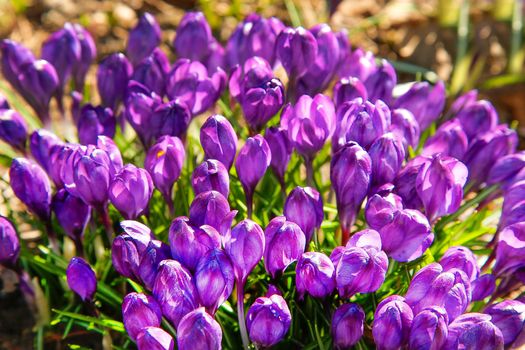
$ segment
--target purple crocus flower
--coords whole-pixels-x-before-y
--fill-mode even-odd
[[[24,153],[26,148],[26,145],[28,137],[28,128],[27,124],[24,119],[19,113],[14,110],[10,109],[0,109],[0,140],[1,140],[9,144],[11,147]]]
[[[449,324],[447,342],[443,349],[468,349],[491,350],[503,350],[504,341],[502,333],[499,328],[494,325],[491,321],[491,316],[478,313],[465,313]]]
[[[97,54],[96,46],[92,36],[85,28],[78,24],[74,23],[72,27],[80,44],[80,56],[78,62],[73,67],[72,73],[75,85],[76,92],[80,92],[83,91],[85,79],[87,73],[92,63],[95,59]]]
[[[291,264],[297,260],[305,250],[306,240],[303,232],[298,225],[293,222],[289,221],[283,216],[278,216],[271,220],[265,230],[265,240],[264,263],[266,271],[274,278],[281,273]]]
[[[416,191],[423,204],[427,218],[432,221],[442,216],[456,212],[460,207],[463,196],[463,187],[466,182],[468,174],[468,169],[463,163],[454,158],[444,156],[437,154],[431,159],[423,164],[416,179]]]
[[[454,116],[456,115],[462,110],[466,107],[471,105],[475,103],[478,97],[478,90],[474,89],[473,89],[456,98],[450,107],[448,114]]]
[[[317,41],[312,33],[302,27],[296,28],[286,28],[280,32],[276,40],[275,48],[277,59],[279,59],[287,73],[291,81],[295,80],[304,75],[315,61],[317,55],[318,47]]]
[[[90,301],[92,300],[97,288],[97,281],[95,273],[91,267],[83,258],[77,257],[73,257],[70,261],[66,271],[67,282],[70,289],[76,293],[84,301]]]
[[[36,60],[32,52],[24,46],[16,42],[9,39],[5,39],[1,41],[0,49],[1,55],[2,74],[5,78],[17,91],[21,93],[22,89],[20,84],[19,75],[22,71],[22,67]]]
[[[397,83],[397,77],[396,72],[392,65],[386,60],[382,59],[377,67],[364,82],[366,88],[368,93],[368,97],[370,101],[382,100],[386,103],[391,104],[392,96],[392,92]]]
[[[445,308],[451,322],[465,311],[471,300],[471,287],[469,279],[465,273],[458,269],[452,269],[446,272],[439,263],[432,263],[419,270],[414,276],[411,282],[405,297],[407,302],[416,314],[420,312],[424,309],[431,306],[437,306]]]
[[[97,144],[97,137],[101,135],[107,136],[113,139],[116,129],[116,119],[111,109],[100,106],[94,106],[90,104],[87,104],[82,107],[77,124],[78,132],[80,143],[87,145],[88,144]]]
[[[496,263],[493,270],[496,276],[510,275],[514,273],[519,269],[525,266],[525,259],[523,258],[525,255],[525,222],[519,222],[505,227],[499,232],[498,241],[496,248]]]
[[[72,195],[64,189],[60,189],[54,196],[52,202],[52,208],[61,227],[70,238],[77,243],[77,250],[79,250],[81,246],[78,244],[81,242],[84,232],[84,230],[91,216],[91,208],[79,198]],[[76,252],[78,254],[82,254],[81,250]]]
[[[54,183],[57,189],[64,188],[64,183],[62,178],[62,174],[66,165],[67,160],[80,145],[76,144],[65,144],[59,143],[52,146],[49,153],[49,165],[48,174],[51,179]]]
[[[346,78],[343,78],[336,83],[334,87],[334,93],[333,91],[335,105],[337,109],[346,102],[349,102],[357,98],[360,98],[364,101],[368,100],[368,94],[364,85],[358,78],[354,77],[350,77]]]
[[[109,193],[109,198],[113,204],[126,219],[134,219],[147,212],[148,204],[153,192],[153,183],[149,174],[145,169],[139,168],[131,164],[127,164],[119,171],[115,175],[111,181],[108,189]]]
[[[164,260],[159,265],[158,273],[154,283],[153,292],[154,297],[161,307],[163,314],[176,328],[184,316],[198,307],[198,295],[190,274],[181,264],[174,260]]]
[[[401,167],[405,157],[405,151],[401,141],[394,133],[386,133],[378,138],[372,143],[368,152],[372,162],[372,183],[371,192],[374,193],[378,187],[393,181]]]
[[[58,144],[62,144],[62,142],[56,135],[49,131],[44,129],[37,129],[31,134],[30,138],[29,147],[32,155],[37,162],[43,167],[46,172],[50,170],[50,153],[53,146]]]
[[[361,81],[366,81],[370,75],[371,75],[377,70],[377,66],[375,58],[372,52],[368,51],[364,52],[361,48],[357,48],[351,52],[347,55],[342,63],[338,73],[341,78],[354,77],[358,78]]]
[[[123,163],[122,156],[118,147],[112,139],[103,135],[97,137],[96,147],[100,149],[105,151],[108,155],[115,171],[119,171],[123,167]]]
[[[130,220],[121,221],[121,226],[125,233],[116,237],[113,241],[111,251],[111,256],[113,265],[116,271],[123,276],[138,280],[140,259],[145,253],[150,241],[154,238],[150,229],[146,226],[138,222]]]
[[[150,117],[150,125],[152,133],[151,135],[153,140],[156,141],[163,136],[168,135],[177,137],[184,140],[186,136],[186,133],[192,118],[191,112],[183,101],[177,98],[171,101],[159,105],[154,109],[153,113]]]
[[[492,317],[491,322],[501,330],[503,336],[504,344],[507,346],[512,344],[518,337],[522,333],[525,326],[525,303],[515,300],[505,300],[499,303],[491,305],[485,309],[484,313],[489,315]],[[518,346],[523,344],[515,344]]]
[[[146,249],[140,259],[138,270],[138,276],[147,289],[152,290],[153,288],[154,282],[158,272],[158,267],[161,261],[167,259],[171,259],[170,247],[166,244],[161,241],[155,240],[151,240],[148,244]]]
[[[191,223],[196,226],[209,225],[216,229],[220,233],[222,237],[226,237],[229,233],[232,221],[237,213],[237,210],[231,211],[228,201],[223,195],[216,191],[207,191],[196,196],[190,206],[189,211],[189,218]]]
[[[271,159],[270,166],[277,177],[283,190],[285,190],[284,176],[293,151],[292,145],[289,139],[287,130],[277,127],[270,127],[266,129],[264,137],[268,144],[272,155]]]
[[[465,105],[457,114],[456,118],[461,124],[469,140],[476,138],[479,135],[492,130],[497,127],[498,119],[498,115],[493,105],[489,101],[483,100],[478,101],[473,101]]]
[[[301,298],[307,293],[316,298],[323,298],[331,294],[335,288],[335,277],[334,279],[335,269],[333,263],[325,254],[317,252],[307,252],[302,254],[297,263],[296,270],[296,283],[297,291]]]
[[[207,159],[215,159],[222,162],[229,170],[233,164],[236,152],[238,138],[230,122],[224,117],[220,115],[212,115],[205,121],[200,130],[200,141]]]
[[[136,341],[138,335],[143,328],[148,327],[159,327],[162,320],[162,315],[160,307],[153,297],[140,293],[129,293],[124,298],[122,304],[122,316],[125,329],[132,340]]]
[[[464,272],[467,276],[471,282],[475,280],[479,277],[480,271],[477,261],[475,256],[470,249],[462,246],[453,246],[448,249],[439,261],[440,265],[442,266],[444,271],[449,271],[456,268]]]
[[[200,165],[194,169],[191,180],[193,189],[196,195],[203,192],[214,190],[222,194],[226,198],[228,197],[230,180],[229,178],[228,169],[218,160],[211,159],[205,161]]]
[[[220,324],[201,307],[192,311],[182,318],[177,328],[177,345],[179,350],[191,350],[195,349],[210,350],[221,350],[222,334],[222,330]]]
[[[438,307],[430,307],[423,310],[414,316],[410,332],[409,341],[409,349],[425,349],[429,350],[436,349],[442,349],[447,340],[448,334],[448,316],[444,308]]]
[[[215,41],[212,35],[210,27],[203,13],[201,12],[186,12],[178,26],[176,36],[173,44],[177,53],[178,57],[185,58],[196,61],[204,62],[211,55],[211,43]]]
[[[73,176],[75,187],[73,195],[77,195],[88,204],[100,210],[105,206],[108,200],[109,187],[115,174],[115,170],[108,155],[105,151],[96,148],[81,155],[75,165]],[[74,151],[79,153],[79,150]]]
[[[28,208],[32,212],[41,220],[46,222],[50,219],[51,211],[51,189],[49,180],[43,169],[35,163],[25,158],[14,158],[9,171],[10,183],[11,187],[14,193]]]
[[[521,151],[504,156],[497,160],[491,169],[487,179],[487,184],[492,185],[497,183],[501,183],[502,190],[506,191],[514,184],[525,179],[525,152]]]
[[[494,293],[496,286],[496,277],[492,274],[484,274],[479,277],[471,282],[472,292],[472,301],[481,301]]]
[[[233,291],[234,281],[234,269],[231,261],[227,254],[222,250],[218,249],[210,249],[199,261],[196,267],[194,277],[196,289],[199,295],[201,304],[206,307],[207,311],[214,315],[217,310],[229,297]]]
[[[281,341],[285,336],[290,328],[291,320],[291,314],[286,302],[281,295],[273,294],[269,296],[257,298],[254,303],[250,307],[246,316],[247,329],[251,340],[260,347],[270,347]]]
[[[165,81],[170,69],[170,63],[165,53],[160,48],[155,48],[152,53],[137,64],[133,72],[131,79],[140,83],[147,87],[152,92],[160,96],[164,96],[166,83]]]
[[[137,344],[138,350],[174,350],[174,341],[170,334],[160,328],[156,327],[144,327],[138,334],[136,342]]]
[[[406,163],[404,167],[399,171],[394,182],[394,192],[402,198],[403,203],[406,208],[415,209],[423,209],[423,204],[417,192],[416,185],[416,181],[419,175],[421,167],[428,161],[428,157],[417,156]]]
[[[331,326],[331,330],[334,346],[337,349],[345,349],[350,348],[358,342],[362,338],[364,331],[364,326],[365,314],[361,306],[355,303],[345,303],[336,309],[332,317]]]
[[[18,260],[20,249],[20,244],[16,230],[12,223],[6,218],[0,215],[0,264],[7,266],[14,266]]]
[[[110,108],[115,111],[120,102],[124,100],[127,85],[132,73],[132,67],[125,55],[121,53],[114,53],[104,59],[99,65],[97,72],[97,87],[102,101],[102,105]]]
[[[316,230],[320,228],[324,216],[323,209],[323,201],[318,191],[310,187],[300,187],[298,186],[289,193],[284,205],[284,215],[288,220],[296,223],[305,234],[307,244],[309,243]]]
[[[411,112],[405,109],[394,109],[391,113],[391,124],[389,130],[401,138],[406,150],[407,150],[409,145],[410,146],[415,149],[418,145],[421,131],[419,124]]]
[[[398,261],[403,262],[413,261],[421,256],[432,243],[434,239],[434,234],[432,233],[430,224],[426,217],[419,211],[410,209],[403,209],[395,212],[392,222],[382,227],[379,231],[384,250],[389,256]]]
[[[427,156],[432,156],[439,153],[443,156],[448,156],[460,159],[465,155],[468,147],[468,139],[466,133],[465,133],[461,124],[457,118],[452,120],[448,121],[440,126],[434,135],[427,139],[421,154]]]
[[[173,258],[179,262],[190,271],[195,271],[199,261],[209,250],[213,249],[220,248],[221,244],[221,238],[219,232],[211,226],[207,225],[203,225],[199,227],[193,227],[190,223],[188,218],[184,217],[180,217],[173,220],[169,229],[169,241]]]
[[[394,215],[397,210],[403,210],[403,201],[399,196],[392,192],[394,188],[393,185],[389,184],[381,187],[375,194],[368,199],[364,212],[366,221],[371,229],[378,230],[393,221]]]
[[[371,159],[367,152],[355,142],[349,142],[333,155],[330,165],[330,177],[333,188],[336,194],[336,198],[339,217],[343,231],[343,244],[348,240],[350,229],[354,222],[358,211],[363,201],[367,194],[371,179],[372,168]]]
[[[193,116],[200,114],[209,109],[217,100],[225,87],[227,79],[225,72],[219,68],[214,72],[209,72],[207,68],[200,62],[182,58],[175,62],[173,67],[167,79],[166,92],[170,99],[179,99],[187,105]]]
[[[150,55],[153,51],[161,42],[161,29],[154,16],[146,12],[139,19],[135,27],[130,30],[126,49],[126,53],[131,62],[135,66],[145,58]]]
[[[151,123],[152,115],[157,107],[162,104],[161,98],[156,94],[152,92],[145,86],[133,80],[128,83],[125,101],[124,99],[125,108],[123,113],[126,118],[139,137],[144,147],[146,148],[150,146],[158,135],[158,126],[152,127]]]
[[[523,191],[525,187],[525,181],[523,180],[517,182],[509,188],[507,190],[504,196],[503,208],[498,226],[500,230],[506,227],[523,221],[523,217],[525,209],[525,202],[523,198]]]
[[[383,300],[377,307],[374,315],[374,319],[372,328],[372,332],[375,343],[378,350],[383,350],[396,349],[400,348],[408,342],[411,328],[414,316],[412,310],[403,297],[397,295],[393,295]]]
[[[240,181],[243,187],[245,193],[248,211],[248,218],[251,218],[252,208],[252,201],[255,188],[264,175],[271,161],[271,155],[269,146],[265,139],[260,135],[256,135],[247,139],[244,146],[240,150],[235,163],[235,167]]]

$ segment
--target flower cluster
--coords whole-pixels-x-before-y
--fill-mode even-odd
[[[34,110],[46,128],[30,131],[25,119],[4,100],[0,101],[0,138],[21,155],[13,159],[9,173],[12,192],[44,226],[55,257],[67,256],[64,236],[75,244],[75,253],[64,272],[69,286],[97,318],[110,284],[122,283],[121,319],[128,336],[141,349],[216,349],[237,346],[267,348],[284,341],[295,347],[306,347],[310,338],[340,348],[375,346],[379,349],[501,349],[525,344],[525,300],[516,293],[525,283],[525,201],[520,190],[525,187],[525,154],[517,151],[517,132],[499,122],[495,108],[472,91],[460,96],[444,114],[446,97],[445,83],[415,82],[399,94],[397,76],[392,64],[358,48],[350,49],[346,31],[335,32],[325,23],[308,29],[287,27],[280,20],[252,14],[239,24],[224,46],[214,37],[203,13],[187,13],[179,24],[173,45],[178,59],[172,63],[161,48],[161,29],[152,15],[145,13],[130,32],[125,53],[114,53],[100,60],[96,75],[100,106],[83,99],[86,74],[97,54],[92,36],[78,24],[67,24],[43,43],[41,60],[20,44],[5,39],[1,45],[3,76]],[[0,216],[0,263],[21,272],[19,261],[20,243],[13,223]],[[65,141],[51,132],[51,101],[55,98],[59,113],[76,124],[78,142]],[[501,218],[495,231],[482,226],[491,201],[503,196]],[[104,265],[104,244],[110,249],[114,281],[107,282],[109,271]],[[127,123],[135,133],[126,141],[123,130]],[[238,334],[239,341],[224,338],[223,332]],[[129,155],[132,143],[138,151]]]

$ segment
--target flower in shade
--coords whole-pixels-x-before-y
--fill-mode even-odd
[[[127,86],[126,95],[124,101],[124,109],[123,114],[137,134],[144,147],[149,147],[155,140],[158,136],[158,126],[152,127],[152,115],[156,108],[162,104],[161,98],[156,94],[143,85],[135,81],[131,80]]]
[[[17,262],[20,250],[20,245],[16,230],[12,223],[6,218],[0,215],[0,264],[9,265],[13,265]]]
[[[201,307],[189,313],[182,318],[177,328],[177,344],[179,350],[190,350],[194,349],[211,350],[221,350],[222,334],[222,329],[218,322]]]
[[[115,170],[107,153],[102,150],[94,148],[95,149],[88,149],[87,153],[80,155],[75,165],[73,172],[73,178],[76,194],[89,205],[99,208],[106,205],[108,198],[110,184],[115,174]],[[79,150],[74,151],[79,153]]]
[[[174,341],[170,334],[160,328],[156,327],[144,327],[138,334],[136,342],[139,350],[174,350]]]
[[[360,305],[355,303],[345,303],[336,309],[332,317],[331,326],[331,330],[334,346],[335,348],[342,349],[346,349],[351,347],[357,343],[363,336],[364,328],[365,313]]]
[[[42,166],[44,170],[49,171],[50,167],[50,156],[51,150],[53,146],[59,144],[64,144],[54,133],[44,129],[37,129],[31,134],[30,139],[29,147],[32,155],[37,162]]]
[[[318,49],[317,41],[312,33],[302,27],[298,27],[296,28],[286,28],[280,32],[276,40],[275,48],[277,57],[286,71],[291,80],[296,79],[304,75],[315,61]]]
[[[233,164],[236,152],[238,138],[230,122],[224,117],[220,115],[212,115],[205,121],[200,130],[200,142],[204,150],[205,155],[207,159],[215,159],[222,162],[229,170]]]
[[[161,261],[172,258],[171,257],[170,247],[166,244],[161,241],[157,240],[151,240],[143,254],[140,258],[140,262],[138,268],[138,276],[147,289],[152,290],[153,288],[154,282],[158,272],[158,267]]]
[[[161,30],[159,25],[155,19],[154,16],[146,12],[140,17],[136,26],[129,31],[129,36],[126,49],[126,53],[132,64],[136,65],[152,53],[155,48],[161,43]]]
[[[52,202],[52,209],[61,227],[68,236],[75,241],[81,240],[83,236],[84,230],[91,216],[91,208],[79,198],[72,195],[64,189],[60,189],[53,197]]]
[[[269,296],[257,298],[248,311],[246,317],[247,328],[250,339],[259,346],[264,347],[269,347],[274,345],[281,341],[288,332],[292,320],[290,311],[285,301],[281,295],[277,294],[273,294]]]
[[[383,300],[378,306],[374,314],[374,319],[372,327],[372,333],[377,349],[382,350],[397,349],[402,347],[409,339],[410,331],[414,316],[410,307],[405,301],[403,297],[397,295],[393,295]]]
[[[67,282],[70,289],[76,293],[84,301],[91,301],[97,288],[97,281],[95,273],[91,267],[83,258],[77,257],[73,257],[70,261],[66,271]]]
[[[9,39],[5,39],[1,41],[0,49],[1,55],[1,64],[2,74],[5,78],[18,92],[22,92],[21,83],[20,85],[19,75],[22,71],[22,67],[36,60],[32,52],[24,46],[16,42]]]
[[[357,98],[360,98],[364,101],[368,100],[368,95],[366,89],[364,85],[358,78],[354,77],[347,77],[343,78],[336,83],[334,87],[334,100],[336,108],[342,105],[343,103],[351,101]]]
[[[317,252],[307,252],[302,254],[297,263],[296,270],[296,283],[297,291],[302,298],[306,292],[307,293],[316,298],[323,298],[331,294],[335,288],[335,280],[334,276],[335,272],[334,266],[332,262],[325,254]]]
[[[152,195],[153,189],[153,182],[148,172],[131,164],[126,164],[120,171],[116,173],[109,186],[109,198],[113,204],[126,219],[135,219],[147,211],[149,201]]]
[[[191,112],[186,104],[183,100],[176,98],[166,103],[160,104],[155,108],[149,120],[150,122],[152,140],[155,141],[166,135],[175,136],[185,140],[187,130],[191,120]]]
[[[219,160],[209,159],[211,160],[206,160],[200,165],[194,169],[191,180],[194,193],[197,194],[208,191],[214,190],[222,194],[226,198],[228,197],[230,180],[229,177],[228,170]]]
[[[216,191],[208,191],[199,194],[194,199],[189,208],[189,218],[191,223],[197,226],[205,225],[209,225],[216,229],[224,238],[230,231],[231,224],[237,212],[236,210],[231,211],[228,201],[223,195]]]
[[[418,145],[421,131],[419,124],[415,119],[412,113],[405,109],[394,109],[391,113],[391,124],[389,130],[394,133],[400,137],[405,147],[406,151],[410,145],[414,150]]]
[[[122,316],[125,329],[132,340],[136,341],[139,333],[144,327],[156,327],[160,326],[162,319],[162,315],[160,307],[153,297],[147,295],[142,293],[137,293],[133,292],[126,295],[123,300],[122,305]]]
[[[300,187],[298,186],[289,193],[284,205],[284,216],[290,221],[294,222],[299,225],[306,237],[306,243],[310,242],[315,230],[320,228],[324,216],[323,209],[323,201],[318,191],[310,187]]]
[[[102,101],[102,105],[110,108],[115,111],[116,108],[120,102],[124,100],[127,85],[132,73],[132,67],[125,55],[121,53],[114,53],[107,57],[99,64],[97,72],[97,88]]]
[[[496,277],[492,274],[484,274],[479,277],[471,282],[472,292],[472,301],[481,301],[494,293],[496,286]]]
[[[28,128],[27,124],[24,119],[19,113],[14,110],[10,109],[0,109],[0,140],[4,141],[17,150],[25,152],[28,135]]]
[[[113,241],[111,251],[112,262],[115,269],[118,273],[126,277],[138,280],[139,278],[139,271],[140,259],[144,254],[150,242],[154,238],[148,227],[135,221],[129,220],[120,223],[125,233],[116,237]]]
[[[504,301],[488,306],[483,312],[491,316],[491,322],[499,328],[503,336],[504,344],[507,346],[513,343],[523,332],[525,325],[525,303],[517,300],[504,300]],[[518,346],[524,344],[515,344]]]
[[[184,316],[198,307],[199,302],[198,295],[190,274],[181,264],[174,260],[164,260],[159,265],[159,270],[153,288],[153,296],[160,306],[163,314],[176,328]]]
[[[430,307],[423,310],[414,316],[410,332],[409,343],[409,349],[416,349],[427,350],[438,349],[442,349],[447,340],[448,334],[448,316],[445,310],[440,307]]]
[[[85,78],[88,71],[97,54],[96,46],[92,36],[86,29],[79,24],[75,23],[72,26],[77,38],[79,41],[81,50],[80,51],[80,56],[79,60],[76,65],[73,66],[73,73],[72,71],[76,91],[83,91]]]
[[[394,189],[394,185],[388,184],[378,189],[375,194],[368,199],[364,212],[366,221],[371,229],[378,230],[392,221],[397,210],[403,210],[403,202],[401,197],[392,192]]]
[[[81,144],[97,144],[97,137],[101,134],[110,138],[114,137],[116,129],[116,119],[111,109],[98,106],[87,104],[82,107],[77,124],[79,139]]]
[[[51,209],[51,189],[48,177],[42,168],[35,163],[25,158],[14,158],[9,171],[10,185],[15,195],[41,220],[46,221],[50,219]]]
[[[368,152],[372,161],[372,192],[382,185],[392,182],[400,169],[405,158],[405,151],[401,140],[393,133],[386,133],[378,138],[372,143]]]
[[[500,183],[503,190],[507,190],[514,184],[525,179],[525,151],[514,153],[504,156],[497,160],[493,167],[491,169],[487,179],[487,184],[490,185]]]
[[[165,92],[166,78],[170,69],[170,63],[165,53],[157,47],[150,55],[146,57],[135,67],[131,79],[138,82],[148,88],[152,92],[160,96],[164,96]]]
[[[393,90],[397,83],[397,76],[393,66],[386,60],[382,59],[377,67],[364,82],[366,88],[368,93],[368,97],[370,101],[376,101],[381,100],[387,103],[391,104]]]
[[[428,157],[417,156],[406,163],[404,167],[399,171],[393,183],[394,185],[394,192],[401,197],[405,207],[411,209],[423,209],[423,204],[417,192],[416,186],[416,182],[423,164],[428,161]]]
[[[266,129],[264,137],[270,147],[271,159],[270,166],[278,178],[283,188],[284,188],[284,176],[293,151],[293,148],[288,136],[287,130],[277,127],[270,127]]]
[[[448,156],[460,159],[463,157],[467,150],[468,146],[468,139],[466,134],[463,129],[461,124],[457,118],[444,123],[439,127],[434,135],[428,138],[421,153],[423,156],[432,156],[439,153],[443,156]]]
[[[289,221],[283,216],[278,216],[271,220],[265,230],[265,240],[264,263],[266,271],[274,278],[278,274],[283,272],[287,267],[298,259],[305,250],[306,240],[305,235],[298,225],[293,222]]]
[[[502,333],[499,328],[494,325],[491,321],[491,316],[478,313],[464,313],[448,325],[448,336],[444,349],[470,349],[493,350],[503,350],[504,341]]]
[[[468,103],[465,104],[462,109],[457,112],[456,118],[460,123],[469,140],[473,139],[479,135],[492,130],[497,127],[498,119],[498,115],[494,107],[490,102],[485,100],[475,101],[475,96],[474,99]]]

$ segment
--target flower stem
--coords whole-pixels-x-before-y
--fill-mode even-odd
[[[249,189],[245,188],[246,203],[247,209],[247,217],[248,219],[252,219],[253,203],[253,191],[252,191]]]
[[[244,311],[244,285],[242,281],[237,281],[237,308],[239,327],[240,329],[243,346],[245,350],[249,350],[249,344],[250,344],[248,335],[246,327]]]
[[[107,206],[102,206],[98,211],[102,221],[102,223],[105,229],[109,243],[111,244],[113,240],[114,236],[113,228],[112,225],[111,220],[108,213],[108,209]]]
[[[51,248],[56,254],[60,256],[60,253],[59,246],[56,234],[53,229],[50,220],[46,220],[45,225],[46,231]]]
[[[310,187],[315,187],[314,182],[314,175],[313,162],[311,158],[307,157],[304,158],[305,163],[306,171],[307,178],[306,179],[307,185]]]

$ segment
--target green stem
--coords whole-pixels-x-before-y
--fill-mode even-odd
[[[250,343],[248,335],[245,321],[244,304],[244,285],[242,281],[237,281],[237,310],[239,326],[243,345],[244,349],[247,350],[249,349],[249,345]]]

